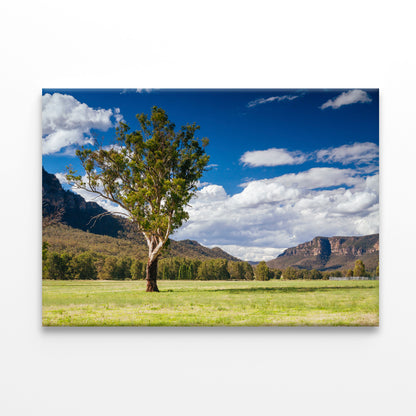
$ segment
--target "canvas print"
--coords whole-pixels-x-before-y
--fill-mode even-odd
[[[375,89],[133,89],[43,89],[42,94],[42,318],[43,326],[379,326],[379,91]]]

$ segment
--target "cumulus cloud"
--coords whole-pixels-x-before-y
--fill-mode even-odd
[[[278,148],[270,148],[270,149],[258,151],[247,151],[241,156],[240,160],[244,165],[252,167],[267,166],[292,165],[301,164],[307,160],[308,156],[301,151],[297,151],[291,152],[286,149]]]
[[[247,107],[250,108],[263,104],[270,103],[274,101],[278,101],[278,102],[286,100],[291,101],[299,97],[295,95],[284,95],[282,96],[274,96],[266,98],[261,98],[251,101],[247,104]]]
[[[114,126],[112,119],[113,115],[116,123],[123,119],[119,109],[111,110],[113,109],[94,109],[85,104],[80,102],[70,95],[57,93],[52,94],[47,94],[43,95],[42,100],[42,154],[52,154],[60,151],[68,146],[93,144],[94,140],[91,136],[91,129],[105,131]]]
[[[200,190],[191,202],[188,211],[191,219],[174,234],[175,239],[195,239],[207,246],[217,245],[240,258],[257,261],[268,256],[277,256],[280,250],[310,240],[318,235],[362,235],[378,232],[379,221],[378,210],[378,175],[362,177],[353,169],[315,168],[301,173],[283,175],[272,179],[253,181],[245,184],[242,191],[232,196],[227,194],[222,186],[210,185]],[[269,250],[275,247],[276,255]]]
[[[331,187],[343,185],[352,186],[362,182],[362,178],[358,176],[356,171],[352,169],[342,169],[321,167],[319,168],[312,168],[306,171],[300,172],[296,174],[292,173],[283,175],[275,178],[252,181],[242,185],[243,187],[258,186],[273,186],[278,185],[290,190],[301,189],[314,189]]]
[[[378,168],[376,164],[379,154],[379,149],[377,144],[370,142],[357,142],[351,145],[345,145],[338,147],[323,149],[317,151],[309,154],[299,151],[288,151],[287,149],[275,148],[271,148],[266,150],[256,151],[247,151],[240,157],[240,162],[249,167],[258,167],[263,166],[268,167],[284,165],[298,165],[310,160],[314,159],[318,162],[329,163],[341,163],[344,165],[353,164],[360,165],[363,170],[362,165],[373,165],[365,172],[370,173]]]
[[[363,143],[355,143],[351,145],[344,145],[339,147],[320,150],[317,153],[317,161],[328,163],[341,163],[345,165],[353,163],[358,164],[368,164],[375,161],[379,155],[379,149],[377,144],[369,142],[365,142]]]
[[[364,90],[355,89],[347,92],[343,92],[338,96],[334,98],[329,100],[320,106],[320,109],[330,108],[337,109],[344,105],[348,105],[361,102],[362,103],[366,103],[372,101],[371,97]]]

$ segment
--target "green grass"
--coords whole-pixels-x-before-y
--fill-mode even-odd
[[[43,281],[43,326],[273,326],[377,326],[379,321],[378,291],[379,281],[285,281],[273,280],[264,282],[256,281],[162,281],[158,282],[160,293],[145,293],[145,281]]]

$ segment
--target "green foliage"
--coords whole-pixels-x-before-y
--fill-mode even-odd
[[[254,278],[254,272],[253,268],[250,263],[246,262],[244,262],[244,278],[247,280],[253,280]]]
[[[113,256],[110,256],[106,257],[103,265],[98,276],[100,279],[107,280],[111,280],[116,279],[117,258]]]
[[[233,262],[222,259],[210,259],[205,261],[180,257],[172,257],[159,260],[158,275],[159,280],[251,280],[255,279],[262,281],[273,279],[292,280],[328,280],[329,276],[339,277],[343,275],[340,271],[323,272],[316,270],[298,269],[291,267],[283,270],[270,269],[265,262],[260,262],[257,266],[254,274],[253,267],[247,262]],[[72,279],[126,280],[127,279],[140,280],[146,278],[146,262],[127,256],[120,257],[114,256],[105,256],[92,252],[86,252],[76,255],[64,251],[60,253],[52,252],[48,253],[45,263],[44,278],[65,280]],[[344,271],[344,276],[348,275],[349,271]]]
[[[319,280],[323,278],[323,273],[317,270],[313,269],[308,271],[308,279],[315,280]]]
[[[70,279],[74,277],[72,266],[72,256],[67,253],[62,253],[50,252],[47,256],[45,271],[47,278],[55,280],[63,280]]]
[[[74,256],[67,252],[58,253],[52,252],[48,256],[45,266],[46,272],[44,277],[51,279],[84,279],[121,280],[131,279],[138,280],[145,278],[146,272],[146,262],[128,257],[104,256],[91,252],[85,252]],[[246,262],[241,262],[235,267],[234,262],[229,262],[224,259],[212,259],[201,262],[201,260],[176,257],[159,260],[158,279],[167,280],[228,280],[232,278],[240,280],[253,280],[253,271],[251,265]],[[231,278],[229,270],[238,270],[239,274]]]
[[[228,271],[231,279],[242,279],[244,275],[243,262],[229,262],[227,268]]]
[[[132,261],[130,272],[132,280],[140,280],[145,278],[146,272],[146,264],[142,261],[136,259]]]
[[[254,278],[254,274],[252,266],[247,262],[237,261],[239,262],[230,262],[232,261],[228,262],[227,269],[229,273],[231,279],[242,280],[253,280]]]
[[[281,278],[283,280],[296,280],[300,279],[305,280],[317,280],[328,279],[329,275],[320,271],[314,269],[310,270],[304,269],[297,269],[293,267],[289,267],[282,271]]]
[[[330,274],[331,273],[326,272],[322,272],[322,280],[329,280]]]
[[[168,280],[185,279],[187,280],[196,278],[198,268],[201,262],[198,260],[181,258],[179,257],[172,257],[174,258],[163,259],[159,261],[158,272],[158,279]]]
[[[255,270],[255,279],[257,280],[264,281],[269,280],[270,274],[269,269],[265,261],[261,261],[256,267]]]
[[[230,280],[230,274],[227,268],[227,260],[223,259],[211,259],[213,260],[208,260],[201,263],[200,267],[198,268],[197,279],[202,280]]]
[[[75,279],[97,279],[98,272],[95,263],[96,258],[94,256],[91,252],[86,252],[78,255],[73,258],[71,262],[71,266],[73,271],[73,275]]]
[[[214,269],[215,267],[217,271],[217,279],[222,280],[228,280],[230,279],[230,275],[227,269],[227,260],[223,259],[216,259],[211,261],[214,265]]]
[[[48,252],[49,246],[48,242],[44,241],[43,240],[42,247],[42,278],[47,278],[47,266]]]
[[[292,267],[288,267],[282,272],[281,279],[286,280],[294,280],[299,278],[298,270]]]
[[[346,277],[353,277],[353,271],[352,269],[348,269],[346,273]]]
[[[116,267],[116,278],[122,280],[131,278],[131,273],[132,259],[128,257],[122,257],[117,260]]]
[[[356,260],[355,265],[353,272],[354,277],[357,277],[366,276],[365,266],[362,260]]]
[[[273,269],[269,268],[269,271],[270,279],[281,279],[282,274],[282,270],[278,269]]]
[[[113,256],[109,256],[105,258],[102,268],[98,271],[98,278],[105,280],[123,280],[132,278],[136,280],[143,278],[140,276],[143,270],[142,262],[134,261],[129,257],[122,257],[118,258]]]

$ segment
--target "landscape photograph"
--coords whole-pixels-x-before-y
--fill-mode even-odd
[[[379,326],[379,93],[378,89],[42,89],[42,325],[49,326]]]

